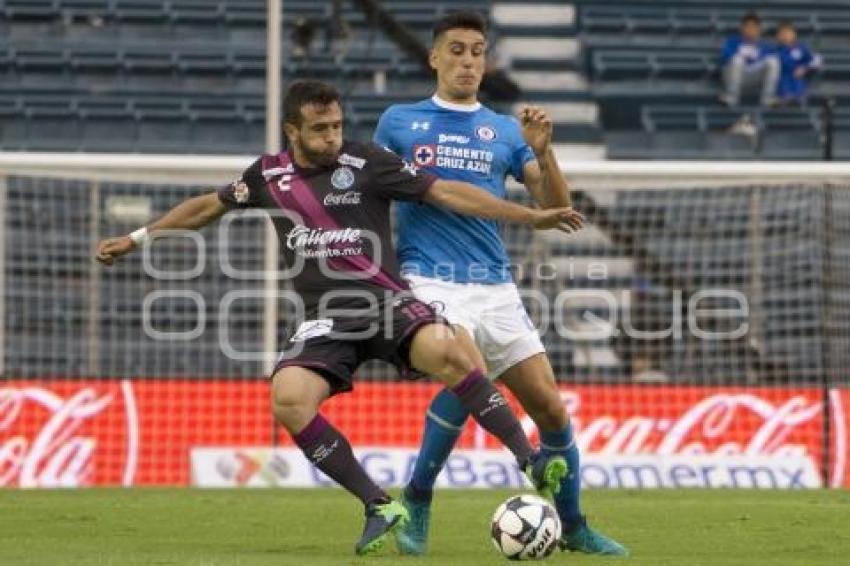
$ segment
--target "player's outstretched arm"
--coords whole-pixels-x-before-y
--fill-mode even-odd
[[[584,220],[581,214],[569,207],[553,208],[542,210],[532,209],[494,196],[488,192],[469,183],[439,179],[434,182],[425,194],[424,199],[428,203],[444,207],[459,213],[466,215],[514,223],[532,224],[536,229],[557,229],[568,232],[580,229]]]
[[[188,199],[180,203],[155,222],[129,235],[110,238],[100,241],[97,247],[96,260],[106,265],[111,265],[117,258],[134,250],[146,238],[154,236],[158,232],[173,230],[196,230],[220,218],[226,211],[217,194],[215,192]]]

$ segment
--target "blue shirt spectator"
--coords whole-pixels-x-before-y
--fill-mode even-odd
[[[748,13],[742,18],[738,35],[728,38],[723,46],[720,57],[724,90],[720,97],[720,101],[728,106],[738,106],[742,93],[758,92],[762,106],[773,106],[776,102],[777,86],[780,74],[780,64],[774,47],[761,38],[761,21],[756,13]]]
[[[775,53],[774,47],[768,42],[761,39],[752,40],[741,35],[736,35],[726,39],[720,57],[721,64],[725,66],[736,56],[740,56],[747,66],[752,66],[762,61]]]
[[[821,56],[811,51],[807,45],[797,41],[796,31],[790,23],[782,22],[777,29],[777,38],[778,42],[777,51],[781,65],[781,72],[777,95],[784,102],[802,102],[805,97],[808,87],[808,78],[812,71],[820,67],[821,63]]]

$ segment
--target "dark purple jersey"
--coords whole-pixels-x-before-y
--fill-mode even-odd
[[[303,301],[306,316],[314,315],[325,306],[332,308],[362,308],[367,297],[384,298],[387,292],[408,290],[400,275],[390,227],[390,205],[392,200],[419,200],[435,180],[434,176],[416,169],[391,152],[373,144],[345,142],[335,166],[309,169],[298,167],[287,152],[263,156],[246,169],[241,178],[219,190],[219,198],[228,209],[264,208],[270,212],[280,241],[280,247],[292,275],[294,288]]]

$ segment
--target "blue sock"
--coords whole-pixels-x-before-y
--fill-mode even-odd
[[[574,438],[571,423],[561,430],[549,432],[541,431],[541,443],[544,452],[562,454],[565,458],[569,468],[569,474],[562,480],[560,492],[555,496],[555,506],[566,531],[581,520],[580,503],[580,482],[581,482],[579,453]]]
[[[446,462],[462,430],[468,414],[458,397],[445,388],[433,399],[427,414],[422,443],[408,488],[408,494],[421,501],[430,501],[436,479]]]

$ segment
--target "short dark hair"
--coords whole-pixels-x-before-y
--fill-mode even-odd
[[[795,28],[793,24],[790,20],[781,20],[777,25],[776,30],[777,32],[782,30],[783,29],[788,29],[795,30]]]
[[[433,28],[433,39],[435,40],[444,33],[453,29],[469,29],[479,31],[483,36],[487,37],[488,24],[485,18],[481,13],[471,10],[461,10],[459,11],[453,11],[448,13],[436,21]]]
[[[341,97],[339,92],[333,85],[319,81],[304,80],[293,82],[289,87],[283,102],[283,119],[285,123],[300,125],[303,118],[301,110],[305,105],[314,104],[326,106],[335,102],[341,104]]]
[[[742,17],[741,22],[742,25],[751,22],[757,25],[761,26],[761,19],[755,11],[748,12]]]

